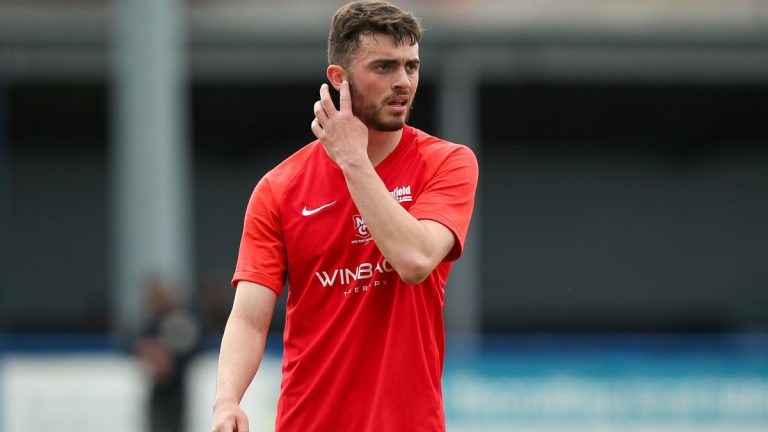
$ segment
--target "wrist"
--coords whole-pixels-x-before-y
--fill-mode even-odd
[[[224,407],[231,406],[239,406],[239,399],[232,397],[216,397],[213,403],[213,410],[215,411]]]
[[[372,171],[375,171],[369,159],[367,157],[351,159],[348,159],[341,161],[337,164],[344,174],[346,176],[354,175]]]

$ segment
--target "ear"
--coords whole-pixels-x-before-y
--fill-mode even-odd
[[[347,75],[345,70],[342,66],[338,65],[329,65],[327,69],[327,76],[328,80],[333,87],[338,91],[340,90],[342,81],[346,79]]]

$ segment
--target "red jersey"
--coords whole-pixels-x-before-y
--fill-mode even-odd
[[[460,256],[473,207],[478,171],[476,159],[469,148],[444,141],[405,125],[399,146],[375,168],[393,197],[415,218],[435,220],[450,229],[457,239],[453,250],[420,285],[405,284],[379,251],[349,193],[342,171],[327,155],[319,140],[307,145],[265,175],[254,190],[248,206],[233,285],[242,280],[259,283],[281,294],[288,276],[288,291],[281,387],[276,424],[277,432],[380,431],[445,431],[441,384],[445,338],[443,317],[444,287],[453,260]]]

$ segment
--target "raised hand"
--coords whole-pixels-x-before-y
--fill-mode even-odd
[[[353,113],[348,80],[343,80],[340,89],[340,106],[338,111],[331,98],[327,84],[323,84],[320,89],[320,100],[314,104],[314,110],[315,118],[312,122],[311,128],[314,134],[322,143],[329,157],[338,165],[343,168],[348,165],[365,163],[368,159],[367,151],[368,139],[368,128]]]

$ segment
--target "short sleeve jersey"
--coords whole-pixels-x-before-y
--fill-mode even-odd
[[[281,295],[287,278],[288,288],[281,389],[276,424],[277,432],[374,431],[445,431],[441,384],[445,339],[443,318],[444,288],[452,262],[461,254],[473,207],[478,174],[477,161],[469,148],[441,140],[406,125],[397,148],[375,168],[393,198],[415,218],[435,220],[452,231],[456,240],[453,250],[421,284],[409,285],[402,280],[379,251],[351,197],[340,168],[328,157],[319,140],[307,145],[265,175],[257,185],[249,201],[233,285],[242,280],[261,284]]]

